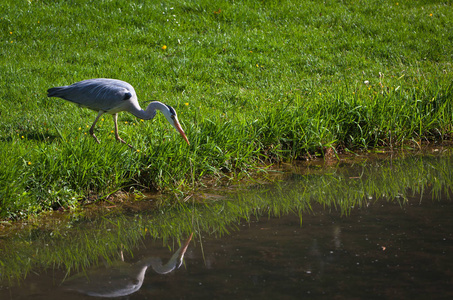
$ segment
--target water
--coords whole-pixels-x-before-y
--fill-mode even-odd
[[[94,278],[90,284],[86,284],[86,277],[66,279],[66,268],[32,269],[27,277],[18,284],[3,283],[0,289],[0,299],[95,299],[83,293],[107,282],[113,282],[108,289],[118,288],[125,283],[124,277],[136,276],[130,283],[141,286],[136,291],[119,299],[373,299],[453,299],[453,204],[448,184],[451,180],[451,158],[416,157],[402,163],[395,162],[349,165],[336,175],[329,170],[318,175],[311,182],[312,172],[307,175],[291,174],[277,186],[258,186],[237,194],[231,194],[224,200],[217,200],[207,206],[192,205],[191,210],[170,208],[165,214],[174,221],[159,223],[156,215],[134,216],[125,223],[135,223],[146,232],[140,242],[134,244],[132,253],[126,250],[125,245],[119,246],[113,256],[116,262],[107,268],[102,264],[86,269],[86,276]],[[150,217],[155,227],[178,226],[186,220],[191,220],[195,233],[190,241],[188,232],[175,239],[166,237],[164,241],[151,237]],[[305,190],[308,197],[313,197],[313,193],[319,186],[324,187],[325,200],[321,201],[312,200],[310,207],[300,204]],[[388,184],[378,198],[372,184],[377,178]],[[342,192],[353,198],[352,188],[363,196],[346,204]],[[185,241],[189,243],[181,267],[177,267]],[[141,283],[137,277],[144,264],[150,265]],[[169,262],[164,272],[154,266],[160,259],[163,265]],[[337,201],[333,206],[327,189],[332,189]],[[225,227],[217,224],[214,220],[224,219]],[[334,183],[342,180],[344,184],[335,188]],[[388,187],[395,183],[395,193]],[[286,209],[290,199],[294,205]],[[313,189],[306,190],[308,181]]]

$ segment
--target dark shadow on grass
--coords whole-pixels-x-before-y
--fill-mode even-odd
[[[21,139],[38,141],[39,142],[47,142],[51,143],[60,136],[49,133],[45,133],[37,131],[32,131],[24,130],[26,131],[22,131],[18,132],[18,134]],[[5,137],[0,137],[0,141],[5,142],[12,142],[14,138],[10,135]]]

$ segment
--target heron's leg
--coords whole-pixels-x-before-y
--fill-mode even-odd
[[[114,123],[115,127],[115,135],[116,139],[122,143],[127,144],[130,148],[134,149],[132,145],[126,143],[123,139],[119,137],[118,130],[117,118],[117,114],[113,114]]]
[[[117,119],[118,115],[117,114],[113,114],[114,123],[115,129],[115,135],[116,139],[122,143],[126,143],[122,138],[121,139],[118,133],[118,128]]]
[[[104,115],[104,111],[99,111],[99,112],[92,125],[90,129],[89,128],[89,132],[94,139],[95,139],[97,143],[100,143],[99,139],[95,136],[94,131],[95,124],[96,124],[98,120],[101,116],[103,113]]]

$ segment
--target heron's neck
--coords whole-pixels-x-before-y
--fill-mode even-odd
[[[139,106],[133,108],[130,112],[137,117],[145,120],[149,120],[154,118],[156,114],[156,110],[165,111],[163,110],[168,110],[167,106],[164,104],[158,101],[153,101],[147,106],[146,110],[141,109]]]

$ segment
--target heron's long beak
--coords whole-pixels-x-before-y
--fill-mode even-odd
[[[179,252],[178,256],[177,257],[177,266],[175,267],[179,268],[182,265],[183,261],[184,255],[186,251],[193,236],[193,231],[190,236],[184,244],[184,245],[181,246],[175,254]]]
[[[190,236],[185,243],[181,248],[180,260],[181,259],[182,259],[188,247],[193,236],[193,231]]]
[[[178,120],[176,118],[172,121],[174,121],[174,126],[184,139],[187,143],[189,146],[190,144],[187,137],[185,133],[181,127]]]

